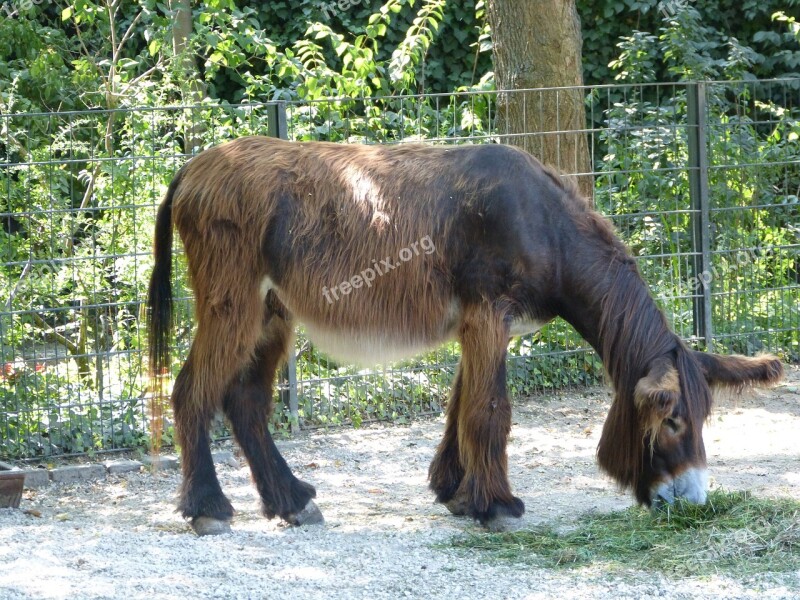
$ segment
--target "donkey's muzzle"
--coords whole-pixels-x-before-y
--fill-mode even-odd
[[[706,468],[693,468],[685,470],[675,477],[658,483],[651,488],[650,496],[652,506],[657,507],[664,504],[671,504],[676,500],[682,498],[693,504],[704,504],[707,498],[708,486],[708,473]]]

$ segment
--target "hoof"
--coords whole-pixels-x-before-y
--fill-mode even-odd
[[[492,532],[512,531],[520,527],[520,517],[525,513],[525,506],[521,499],[515,497],[509,502],[493,502],[488,511],[472,515],[487,529]]]
[[[307,525],[324,524],[324,518],[321,512],[313,500],[309,500],[305,507],[299,512],[288,515],[283,519],[289,524],[295,526]]]
[[[196,517],[191,522],[193,529],[198,536],[217,535],[225,534],[231,532],[231,528],[228,521],[216,519],[208,517]]]
[[[523,526],[523,522],[521,518],[506,514],[502,514],[491,519],[484,523],[483,526],[486,530],[492,533],[512,532],[521,529]]]
[[[450,500],[444,503],[445,507],[454,515],[459,516],[467,515],[469,510],[468,503],[466,495],[457,495]]]

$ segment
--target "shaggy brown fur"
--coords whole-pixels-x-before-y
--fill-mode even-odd
[[[670,331],[628,253],[607,222],[556,175],[527,154],[506,146],[346,146],[324,143],[293,143],[251,136],[210,149],[184,165],[173,182],[159,211],[156,227],[156,263],[149,291],[151,368],[154,378],[169,366],[171,226],[174,221],[184,245],[196,302],[197,330],[189,357],[177,378],[172,398],[185,471],[180,506],[186,518],[230,519],[232,509],[216,479],[206,437],[212,413],[223,408],[247,457],[267,515],[291,520],[315,494],[313,487],[295,478],[273,444],[266,425],[271,407],[272,381],[279,362],[286,353],[295,321],[302,322],[320,348],[345,359],[366,362],[408,355],[455,338],[462,343],[462,358],[449,404],[445,433],[430,468],[431,489],[450,509],[487,522],[500,515],[521,516],[525,505],[512,494],[507,475],[506,443],[512,414],[505,386],[505,350],[513,327],[534,329],[558,315],[568,320],[600,353],[617,392],[597,454],[602,467],[646,503],[651,486],[691,465],[705,464],[700,430],[712,404],[708,380],[728,384],[773,382],[780,374],[780,363],[770,356],[757,359],[712,357],[692,352]],[[661,444],[658,430],[667,419],[682,420],[684,431]],[[644,453],[646,443],[659,460],[657,469]]]

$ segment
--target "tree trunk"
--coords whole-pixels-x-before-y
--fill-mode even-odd
[[[193,32],[193,20],[191,0],[169,0],[169,6],[173,16],[172,30],[173,52],[176,62],[175,72],[181,86],[182,101],[184,105],[192,106],[201,104],[206,94],[206,89],[200,78],[198,69],[189,43]],[[205,130],[205,125],[194,110],[188,113],[190,121],[185,128],[185,151],[192,154],[202,148],[202,136]]]
[[[587,198],[593,198],[593,179],[586,133],[586,114],[583,90],[558,89],[568,86],[579,86],[583,84],[581,53],[582,43],[580,24],[574,0],[487,0],[487,11],[492,32],[495,79],[498,90],[510,90],[498,96],[496,131],[504,142],[519,146],[549,165],[570,176]],[[511,91],[531,88],[557,88],[525,92]]]

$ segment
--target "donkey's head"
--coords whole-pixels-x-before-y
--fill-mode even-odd
[[[706,501],[708,482],[705,451],[702,435],[702,427],[711,410],[712,389],[722,386],[740,390],[745,387],[769,385],[779,380],[783,372],[781,362],[771,355],[752,358],[694,352],[681,347],[677,352],[652,360],[646,374],[637,381],[629,398],[625,399],[619,391],[604,428],[598,451],[599,464],[624,487],[631,487],[639,502],[648,505],[672,502],[679,497],[700,505]]]

